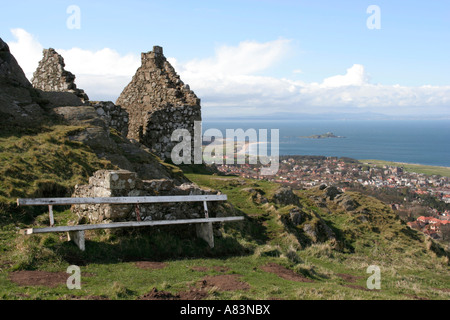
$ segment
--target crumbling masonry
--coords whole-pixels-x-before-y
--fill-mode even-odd
[[[190,88],[182,82],[174,69],[164,56],[162,47],[155,46],[152,51],[141,55],[142,64],[131,81],[121,94],[116,103],[128,112],[130,118],[128,132],[128,138],[135,139],[150,148],[154,154],[164,160],[169,159],[173,148],[178,142],[171,142],[172,133],[177,129],[188,129],[193,140],[194,136],[194,121],[201,121],[201,111],[200,100]]]
[[[46,92],[69,92],[74,94],[86,103],[89,99],[86,93],[82,89],[78,89],[75,83],[75,75],[64,69],[65,65],[63,57],[56,52],[53,48],[43,49],[43,58],[39,63],[37,70],[33,74],[32,84],[35,89],[39,89]]]

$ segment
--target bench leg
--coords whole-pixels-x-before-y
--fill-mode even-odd
[[[85,251],[85,232],[83,231],[75,231],[71,232],[68,232],[68,237],[69,241],[72,241],[78,246],[81,251]]]
[[[207,242],[211,248],[214,248],[214,243],[213,228],[212,223],[202,223],[196,225],[196,229],[197,237],[201,238]]]

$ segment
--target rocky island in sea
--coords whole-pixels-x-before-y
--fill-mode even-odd
[[[337,136],[332,133],[333,132],[328,132],[325,134],[316,135],[306,136],[300,136],[299,138],[317,139],[335,138],[346,138],[342,136]]]

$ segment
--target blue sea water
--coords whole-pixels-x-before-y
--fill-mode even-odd
[[[226,129],[269,129],[279,129],[279,155],[314,155],[344,157],[348,157],[356,159],[373,159],[429,165],[450,167],[450,120],[366,120],[362,121],[352,120],[317,120],[283,121],[203,121],[203,131],[212,128],[219,129],[226,138]],[[331,132],[337,136],[342,136],[346,138],[311,139],[299,137],[322,134]]]

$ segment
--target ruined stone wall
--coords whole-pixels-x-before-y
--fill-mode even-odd
[[[173,181],[168,179],[148,180],[143,180],[139,179],[136,173],[124,170],[117,170],[113,171],[101,170],[96,172],[90,177],[88,185],[76,185],[73,197],[120,197],[153,196],[193,195],[214,194],[218,192],[200,189],[197,185],[191,183],[187,183],[180,185],[175,185]],[[185,203],[143,204],[139,205],[139,210],[142,221],[183,219],[198,218],[204,217],[203,203],[188,202]],[[134,205],[108,205],[103,204],[99,205],[73,205],[71,210],[87,223],[92,223],[128,221],[136,221],[137,217]],[[213,214],[217,211],[218,203],[208,203],[209,208]]]
[[[139,141],[147,146],[158,156],[164,160],[170,158],[171,152],[177,142],[171,142],[172,133],[177,129],[188,129],[193,138],[194,121],[201,121],[201,111],[200,100],[188,86],[184,84],[164,55],[161,47],[155,46],[152,51],[141,55],[142,64],[131,81],[121,94],[116,103],[128,111],[130,117],[128,137]]]
[[[95,102],[90,101],[90,105],[94,107],[96,111],[98,116],[103,119],[108,127],[117,130],[122,136],[126,137],[128,134],[128,130],[129,116],[127,111],[111,102],[99,101]]]
[[[75,75],[64,69],[65,65],[63,57],[56,52],[53,48],[43,49],[43,58],[39,63],[38,67],[33,75],[32,84],[34,88],[47,92],[69,92],[74,94],[84,102],[89,100],[88,96],[82,89],[78,89],[75,83]]]

